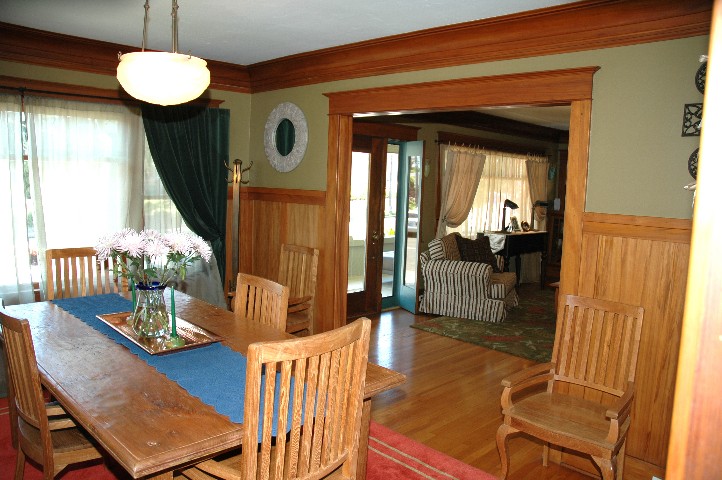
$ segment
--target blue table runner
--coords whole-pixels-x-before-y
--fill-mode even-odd
[[[247,363],[245,356],[218,342],[201,347],[162,355],[151,355],[101,320],[96,315],[132,311],[132,302],[116,294],[105,294],[93,296],[52,300],[56,305],[116,342],[125,346],[133,353],[206,404],[212,406],[218,413],[228,416],[233,423],[243,423],[246,367]]]

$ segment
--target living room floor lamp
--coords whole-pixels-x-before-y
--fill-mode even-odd
[[[172,21],[172,52],[145,51],[147,35],[149,0],[146,0],[142,47],[141,51],[119,55],[120,62],[117,68],[117,76],[118,80],[127,93],[135,98],[149,103],[161,105],[174,105],[188,102],[200,96],[207,88],[210,82],[210,74],[205,60],[187,54],[177,53],[178,45],[177,13],[178,7],[177,0],[173,0],[171,13]]]
[[[507,227],[505,222],[506,218],[506,209],[509,208],[513,210],[520,208],[517,204],[509,199],[504,200],[504,205],[502,211],[502,218],[501,229],[502,233],[507,231]]]

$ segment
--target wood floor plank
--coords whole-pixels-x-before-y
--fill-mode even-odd
[[[402,372],[407,376],[406,384],[375,397],[372,407],[372,419],[402,434],[464,462],[494,475],[500,475],[500,462],[495,440],[496,431],[502,420],[500,407],[501,379],[535,363],[532,361],[408,327],[412,324],[432,317],[417,315],[399,309],[383,312],[380,316],[372,317],[373,325],[369,361]],[[544,468],[541,463],[542,444],[524,435],[510,439],[511,464],[509,479],[562,480],[589,479],[587,475],[553,464]]]

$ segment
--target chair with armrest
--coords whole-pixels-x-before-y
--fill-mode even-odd
[[[12,427],[16,436],[18,449],[16,458],[15,480],[23,479],[26,456],[42,466],[44,480],[52,479],[68,465],[102,458],[101,454],[87,433],[80,429],[59,405],[46,403],[43,396],[29,324],[26,320],[17,319],[0,311],[0,319],[8,364],[10,393],[9,400],[13,402],[15,423]]]
[[[603,480],[622,479],[623,475],[626,435],[631,421],[630,415],[634,391],[634,381],[644,313],[641,307],[603,300],[569,295],[560,297],[556,334],[551,362],[530,367],[502,381],[503,389],[501,403],[504,422],[497,431],[497,445],[501,456],[502,478],[507,479],[509,468],[507,437],[512,434],[523,432],[543,441],[543,465],[547,466],[549,443],[590,455],[600,470]]]
[[[261,479],[301,478],[311,480],[324,478],[335,479],[352,479],[356,478],[362,412],[371,320],[361,318],[348,325],[320,334],[292,339],[251,344],[248,349],[244,406],[244,431],[240,455],[205,461],[181,473],[192,479]],[[274,418],[274,410],[280,413]]]
[[[73,248],[51,249],[46,250],[46,300],[52,300],[58,298],[65,298],[86,296],[107,293],[116,293],[129,290],[126,277],[115,277],[113,260],[98,261],[97,253],[93,247],[75,247]]]
[[[313,334],[313,324],[316,282],[319,253],[318,249],[303,246],[284,244],[281,248],[278,282],[289,288],[288,312],[286,325],[286,332],[291,333],[297,333],[307,329],[308,334]]]
[[[273,281],[249,274],[238,273],[234,300],[234,316],[238,319],[257,322],[268,325],[285,332],[289,291],[287,287]]]

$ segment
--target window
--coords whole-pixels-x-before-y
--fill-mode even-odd
[[[149,153],[139,110],[125,106],[37,97],[26,97],[22,103],[19,95],[0,95],[0,184],[3,188],[0,219],[12,228],[0,235],[0,248],[6,253],[0,264],[0,294],[8,304],[34,301],[33,289],[43,291],[44,253],[47,248],[94,245],[100,235],[127,227],[166,230],[185,228],[179,214],[165,192]]]
[[[527,156],[518,154],[492,151],[485,151],[486,158],[482,175],[472,207],[465,222],[455,228],[447,228],[450,232],[455,231],[468,238],[475,238],[477,232],[492,231],[499,231],[502,227],[503,206],[506,199],[512,200],[520,208],[513,210],[507,209],[506,216],[506,227],[510,225],[510,217],[515,216],[520,224],[523,220],[531,223],[531,214],[532,204],[530,195],[526,164]]]

